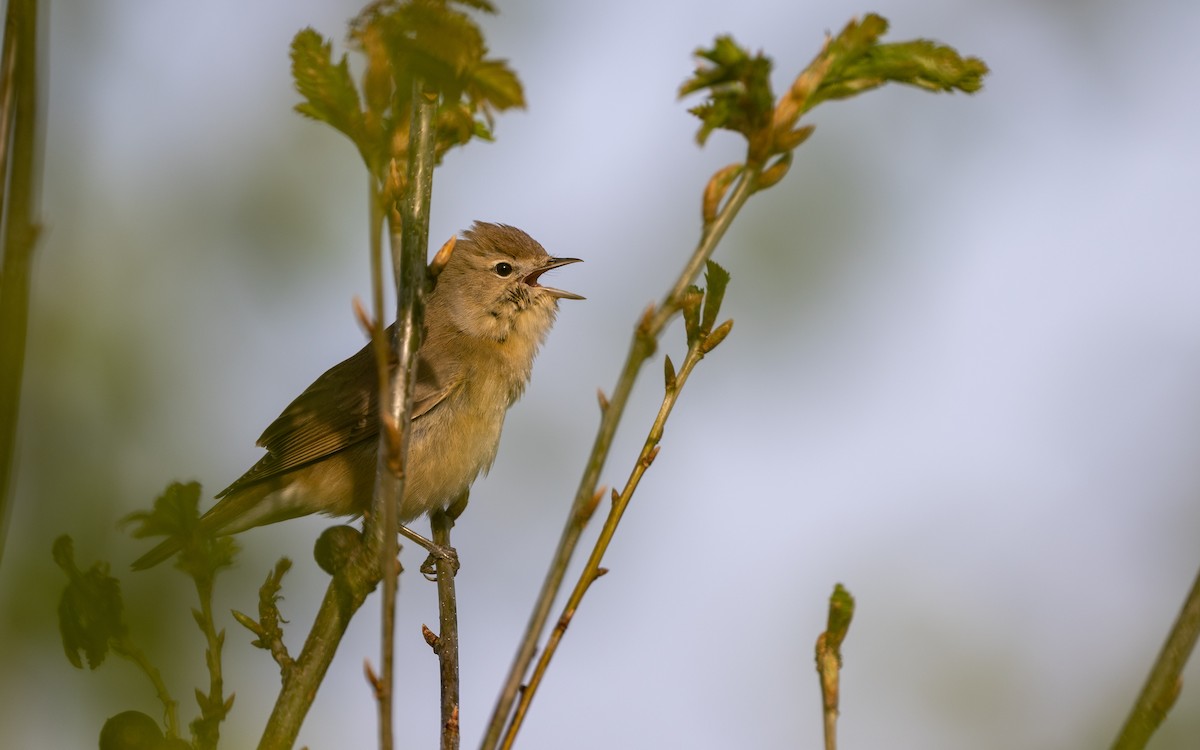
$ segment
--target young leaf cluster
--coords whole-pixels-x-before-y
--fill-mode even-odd
[[[437,135],[435,153],[439,161],[448,150],[477,138],[490,139],[494,113],[525,104],[520,80],[503,59],[489,58],[483,35],[473,18],[456,6],[491,13],[495,8],[482,0],[379,0],[367,6],[351,24],[349,44],[367,58],[361,89],[355,85],[345,54],[335,63],[331,43],[311,28],[300,31],[293,40],[291,51],[293,76],[304,101],[296,105],[297,112],[330,125],[352,139],[370,172],[382,181],[388,174],[404,176],[414,85],[418,80],[423,94],[437,98]]]
[[[155,501],[152,510],[135,512],[125,518],[125,523],[135,524],[131,534],[136,538],[165,535],[179,542],[181,550],[175,565],[194,579],[211,581],[219,570],[232,566],[238,547],[230,536],[217,537],[202,529],[198,510],[201,488],[197,482],[184,483],[172,482]]]
[[[769,79],[773,61],[759,53],[752,55],[738,45],[731,36],[718,36],[712,49],[699,49],[695,54],[712,65],[698,67],[693,77],[682,85],[679,92],[680,98],[698,91],[709,90],[708,100],[688,110],[703,122],[696,136],[698,144],[703,145],[712,131],[719,128],[738,132],[748,138],[769,123],[774,104],[774,98]]]
[[[713,130],[722,129],[740,133],[748,143],[746,163],[727,166],[714,175],[704,193],[703,216],[710,224],[731,185],[749,169],[754,182],[754,191],[769,187],[780,181],[790,168],[793,151],[813,132],[813,126],[797,124],[801,116],[823,101],[848,98],[891,81],[934,91],[975,93],[989,70],[981,59],[961,56],[953,48],[922,39],[882,45],[879,40],[889,27],[886,18],[870,13],[861,20],[851,20],[836,37],[828,37],[822,50],[777,101],[769,83],[771,60],[759,54],[752,55],[728,36],[718,36],[712,48],[696,50],[701,64],[679,90],[680,97],[699,92],[707,93],[705,101],[689,110],[702,121],[696,139],[702,145]]]
[[[101,747],[127,747],[129,737],[151,737],[153,748],[177,746],[180,742],[175,704],[157,669],[129,636],[118,580],[110,575],[107,563],[96,562],[86,572],[79,569],[74,560],[73,542],[65,535],[54,542],[52,557],[69,578],[59,604],[59,628],[67,658],[77,667],[82,667],[81,652],[93,670],[99,666],[110,651],[136,664],[151,681],[164,708],[168,732],[163,737],[154,721],[140,712],[128,711],[111,717],[101,732]],[[215,748],[219,738],[219,726],[233,705],[233,697],[224,698],[221,671],[221,654],[225,632],[216,628],[212,615],[212,582],[219,571],[232,565],[237,546],[228,538],[215,538],[200,527],[198,509],[200,486],[196,483],[172,483],[155,501],[152,510],[133,513],[125,521],[135,523],[134,537],[164,535],[174,539],[182,549],[175,565],[194,580],[201,605],[191,613],[207,640],[206,663],[210,676],[209,692],[194,691],[201,714],[190,725],[196,749]]]
[[[125,640],[127,632],[119,581],[110,575],[106,563],[96,562],[86,571],[80,570],[74,561],[74,546],[71,538],[64,535],[55,540],[52,551],[54,562],[67,574],[68,582],[60,598],[58,613],[60,633],[67,658],[77,668],[83,668],[80,653],[84,655],[90,669],[97,669],[106,658],[112,642]]]
[[[165,738],[156,721],[147,715],[137,711],[125,711],[107,719],[100,735],[100,748],[116,750],[127,747],[134,741],[145,741],[142,746],[156,750],[175,748],[178,730],[175,701],[169,695],[158,671],[129,637],[119,581],[110,575],[108,565],[97,561],[85,572],[75,562],[73,540],[64,534],[55,540],[52,549],[53,560],[66,573],[68,581],[61,595],[58,612],[60,634],[67,658],[77,668],[82,668],[81,652],[92,670],[97,669],[111,652],[136,664],[151,681],[163,705],[168,729]]]

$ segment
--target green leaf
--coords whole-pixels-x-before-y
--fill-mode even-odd
[[[692,76],[682,84],[679,90],[679,97],[702,91],[708,91],[708,98],[701,104],[688,110],[703,122],[697,134],[697,142],[703,145],[713,130],[724,129],[739,132],[747,137],[770,124],[774,105],[774,96],[770,84],[771,60],[760,53],[752,55],[740,46],[729,36],[718,36],[710,49],[699,49],[694,54],[711,65],[699,65]]]
[[[390,89],[394,91],[390,132],[403,134],[408,128],[411,93],[418,80],[423,90],[439,94],[436,153],[439,160],[448,150],[477,138],[490,139],[494,112],[525,106],[524,94],[519,79],[504,60],[487,58],[487,50],[482,32],[471,17],[452,6],[457,5],[486,12],[495,12],[490,3],[471,0],[455,3],[444,0],[385,1],[372,4],[352,22],[351,38],[363,51],[382,49],[387,56],[394,81]],[[396,150],[389,144],[385,144],[389,154]]]
[[[364,120],[358,93],[350,74],[345,54],[336,65],[332,61],[332,44],[310,27],[296,33],[291,46],[292,74],[296,87],[305,100],[295,106],[296,111],[313,119],[328,123],[351,138],[361,150],[367,151],[364,139]]]
[[[196,482],[182,483],[172,482],[155,501],[151,511],[140,511],[129,514],[122,523],[137,524],[131,533],[136,538],[167,535],[186,536],[192,534],[199,523],[199,501],[202,487]]]
[[[120,591],[119,581],[108,574],[108,565],[97,561],[87,572],[79,571],[74,559],[73,541],[65,535],[58,538],[53,545],[53,559],[68,576],[68,582],[60,597],[58,611],[60,635],[67,658],[76,668],[82,668],[81,651],[85,657],[90,669],[95,669],[105,660],[112,641],[123,639],[127,631],[123,616],[123,602]]]
[[[880,16],[869,14],[860,22],[850,22],[830,44],[826,52],[831,62],[830,69],[809,101],[809,108],[822,101],[848,98],[889,82],[901,83],[937,92],[959,91],[973,93],[981,89],[984,76],[989,72],[987,65],[979,58],[962,56],[953,48],[924,39],[896,43],[880,44],[878,40],[887,31],[888,22]]]
[[[706,289],[704,309],[699,329],[706,335],[711,332],[719,314],[721,305],[730,279],[730,274],[721,266],[711,259],[706,262]]]
[[[492,108],[502,110],[514,107],[524,108],[526,104],[522,86],[514,71],[508,66],[507,61],[499,59],[481,60],[475,67],[472,73],[473,94],[479,101],[487,103]]]
[[[178,541],[181,551],[176,566],[191,576],[209,579],[219,570],[231,566],[238,547],[229,536],[216,537],[201,524],[198,506],[202,487],[196,482],[182,483],[174,482],[155,500],[152,510],[130,513],[122,522],[136,525],[131,533],[136,538],[155,536],[173,537]]]

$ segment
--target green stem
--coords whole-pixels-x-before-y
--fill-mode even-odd
[[[370,557],[366,549],[367,545],[361,545],[344,568],[337,572],[331,581],[303,648],[282,688],[258,746],[262,750],[287,750],[293,746],[299,730],[353,615],[361,606],[380,579],[377,558]]]
[[[1181,675],[1200,634],[1200,572],[1197,577],[1145,683],[1141,692],[1113,746],[1113,750],[1142,750],[1160,725],[1173,705],[1182,687]]]
[[[397,307],[393,341],[398,357],[398,366],[387,399],[380,403],[389,405],[388,415],[398,434],[397,454],[389,456],[390,439],[387,430],[381,430],[378,475],[373,518],[383,521],[373,530],[368,519],[364,531],[370,539],[381,535],[380,558],[384,581],[381,621],[381,680],[377,688],[379,707],[379,742],[381,750],[392,750],[394,739],[394,641],[396,595],[398,584],[397,555],[398,511],[404,495],[407,471],[407,448],[411,429],[412,393],[415,385],[417,353],[420,348],[425,299],[425,275],[432,182],[435,160],[437,95],[426,93],[418,79],[412,89],[412,121],[409,133],[407,178],[400,201],[400,212],[388,211],[393,271],[397,292]]]
[[[334,575],[302,651],[286,678],[258,748],[291,748],[351,618],[377,584],[389,575],[395,580],[397,510],[403,487],[404,452],[392,462],[386,428],[380,432],[379,464],[372,510],[364,520],[363,542],[346,566]],[[407,189],[403,191],[402,220],[395,209],[400,182],[387,175],[383,178],[386,201],[383,206],[391,241],[392,260],[398,285],[397,298],[396,348],[400,361],[395,381],[381,395],[381,415],[387,415],[399,431],[401,447],[406,444],[410,425],[411,395],[424,301],[425,262],[436,131],[433,121],[437,101],[416,89],[409,153]],[[376,687],[380,718],[380,746],[392,748],[393,637],[395,582],[389,597],[386,592],[381,626],[382,676]],[[399,464],[399,473],[393,472],[392,464]]]
[[[149,660],[144,653],[130,642],[123,640],[112,644],[113,652],[135,663],[148,678],[151,682],[158,698],[163,705],[165,718],[167,726],[167,737],[172,739],[179,737],[179,728],[177,710],[177,703],[171,696],[159,671]]]
[[[195,582],[200,605],[200,615],[197,620],[207,641],[206,662],[210,677],[210,690],[201,712],[200,731],[196,739],[199,748],[203,750],[216,750],[219,741],[220,723],[224,719],[227,709],[223,694],[222,653],[224,634],[216,629],[212,613],[212,600],[213,582],[211,578],[197,578]]]
[[[614,498],[608,515],[597,540],[572,592],[563,608],[563,612],[534,668],[530,681],[522,693],[512,720],[507,729],[502,747],[511,748],[544,675],[574,615],[593,582],[602,575],[600,565],[628,505],[642,478],[655,458],[666,423],[691,372],[703,357],[704,336],[699,336],[690,347],[683,363],[676,375],[674,387],[668,387],[641,452],[621,493]]]
[[[517,652],[498,699],[481,745],[482,750],[493,750],[497,747],[525,676],[537,650],[537,642],[544,629],[554,602],[561,588],[568,566],[580,539],[604,464],[637,376],[643,364],[655,351],[658,338],[669,322],[679,312],[681,300],[702,269],[738,213],[755,189],[756,170],[746,169],[713,221],[705,227],[700,242],[662,303],[645,317],[636,330],[616,385],[604,409],[595,440],[562,534]]]
[[[12,502],[14,460],[28,323],[31,268],[31,259],[41,228],[36,218],[38,210],[35,189],[40,164],[37,131],[37,4],[35,0],[11,0],[8,5],[2,52],[0,56],[0,208],[5,229],[3,240],[3,264],[0,268],[0,560],[3,556]]]

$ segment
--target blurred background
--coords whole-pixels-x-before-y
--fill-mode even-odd
[[[586,258],[551,281],[589,299],[564,305],[524,399],[511,411],[497,462],[458,527],[464,747],[477,743],[564,520],[598,421],[595,389],[611,390],[638,313],[663,294],[698,237],[700,192],[710,173],[741,156],[737,137],[719,132],[702,151],[676,87],[693,69],[692,51],[724,32],[773,57],[780,90],[852,15],[873,9],[893,21],[889,41],[928,36],[985,59],[993,71],[975,98],[889,88],[815,111],[816,131],[783,184],[753,199],[715,256],[734,276],[724,307],[735,332],[693,375],[605,564],[611,569],[581,608],[527,720],[522,747],[818,747],[821,707],[811,653],[833,585],[842,581],[859,601],[845,650],[841,733],[845,748],[1097,748],[1111,743],[1200,564],[1200,271],[1194,216],[1200,181],[1196,3],[886,0],[864,7],[838,2],[510,2],[482,22],[494,55],[507,58],[524,81],[529,109],[499,119],[496,142],[453,152],[434,180],[434,245],[480,218],[522,226],[555,254]],[[369,296],[364,171],[347,139],[295,114],[287,51],[292,34],[308,24],[341,43],[360,1],[166,3],[61,1],[46,13],[45,238],[37,253],[16,496],[0,584],[0,744],[9,747],[93,747],[105,717],[132,708],[159,715],[150,685],[123,660],[80,673],[63,657],[54,614],[63,578],[49,556],[56,535],[72,534],[81,566],[104,558],[122,578],[134,634],[162,664],[185,724],[196,715],[191,688],[207,684],[189,583],[166,566],[132,576],[126,565],[148,546],[116,529],[121,516],[149,505],[171,479],[199,480],[211,496],[259,458],[258,433],[317,375],[361,346],[350,299]],[[298,561],[284,588],[288,643],[297,651],[328,580],[311,561],[311,542],[329,520],[307,519],[246,533],[240,567],[218,582],[218,612],[255,610],[258,584],[280,554]],[[300,737],[311,748],[373,747],[377,721],[361,663],[378,661],[378,606],[373,597],[352,626]],[[399,743],[432,748],[437,734],[436,664],[418,630],[437,621],[433,586],[410,573],[400,583]],[[279,686],[274,665],[227,616],[226,687],[238,695],[224,746],[252,746]],[[659,359],[646,368],[602,481],[623,484],[661,395]],[[1151,747],[1193,748],[1200,733],[1200,665],[1191,664],[1179,703]],[[685,347],[677,324],[661,347],[676,356]]]

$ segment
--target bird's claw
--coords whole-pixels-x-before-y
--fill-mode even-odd
[[[430,581],[437,581],[437,566],[440,561],[449,564],[451,577],[456,575],[460,567],[460,562],[456,551],[453,547],[433,545],[429,549],[429,554],[419,569],[423,576]]]

